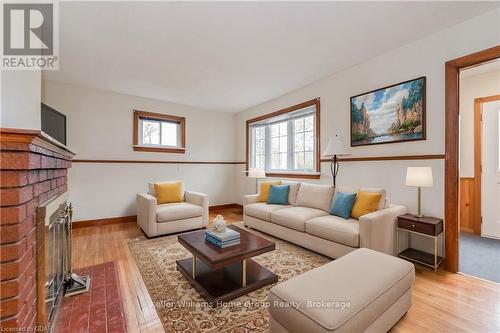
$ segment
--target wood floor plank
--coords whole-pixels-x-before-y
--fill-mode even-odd
[[[410,310],[390,332],[406,332],[500,332],[500,285],[458,274],[453,274],[442,271],[434,272],[421,267],[417,267],[413,296],[413,304]],[[113,261],[117,263],[121,289],[124,302],[124,308],[129,332],[151,333],[164,332],[163,327],[137,267],[128,249],[127,241],[144,235],[135,222],[113,224],[73,229],[73,266],[76,268],[99,264],[108,261]],[[211,221],[217,214],[222,214],[228,223],[238,222],[242,220],[241,208],[229,208],[210,212]]]

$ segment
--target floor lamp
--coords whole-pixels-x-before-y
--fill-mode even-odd
[[[336,187],[336,178],[339,172],[340,166],[339,159],[338,161],[338,156],[344,156],[349,155],[346,150],[345,146],[343,144],[339,135],[335,135],[334,137],[330,137],[328,144],[326,148],[323,152],[323,157],[331,158],[331,162],[330,167],[333,180],[333,186]]]
[[[248,171],[248,177],[251,178],[255,178],[256,180],[256,193],[259,193],[258,188],[258,179],[260,178],[264,178],[266,177],[265,170],[261,169],[254,168],[250,168]]]

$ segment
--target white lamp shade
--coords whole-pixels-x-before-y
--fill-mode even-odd
[[[339,156],[343,156],[348,155],[348,153],[339,135],[335,135],[334,137],[330,137],[326,148],[323,152],[323,156],[327,157],[331,157],[335,155]]]
[[[407,167],[407,172],[405,186],[424,187],[432,187],[433,183],[432,168],[430,167]]]
[[[263,169],[254,168],[250,168],[248,172],[248,177],[253,178],[264,178],[266,177],[265,170]]]

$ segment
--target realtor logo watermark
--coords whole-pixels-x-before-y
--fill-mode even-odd
[[[21,70],[58,70],[58,2],[44,2],[33,2],[31,3],[19,2],[2,3],[2,36],[3,38],[0,68],[4,70],[10,69]]]

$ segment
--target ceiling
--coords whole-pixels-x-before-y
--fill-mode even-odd
[[[237,112],[269,100],[412,41],[446,28],[499,6],[499,3],[483,2],[286,2],[60,2],[60,71],[45,71],[44,78],[215,110]]]

